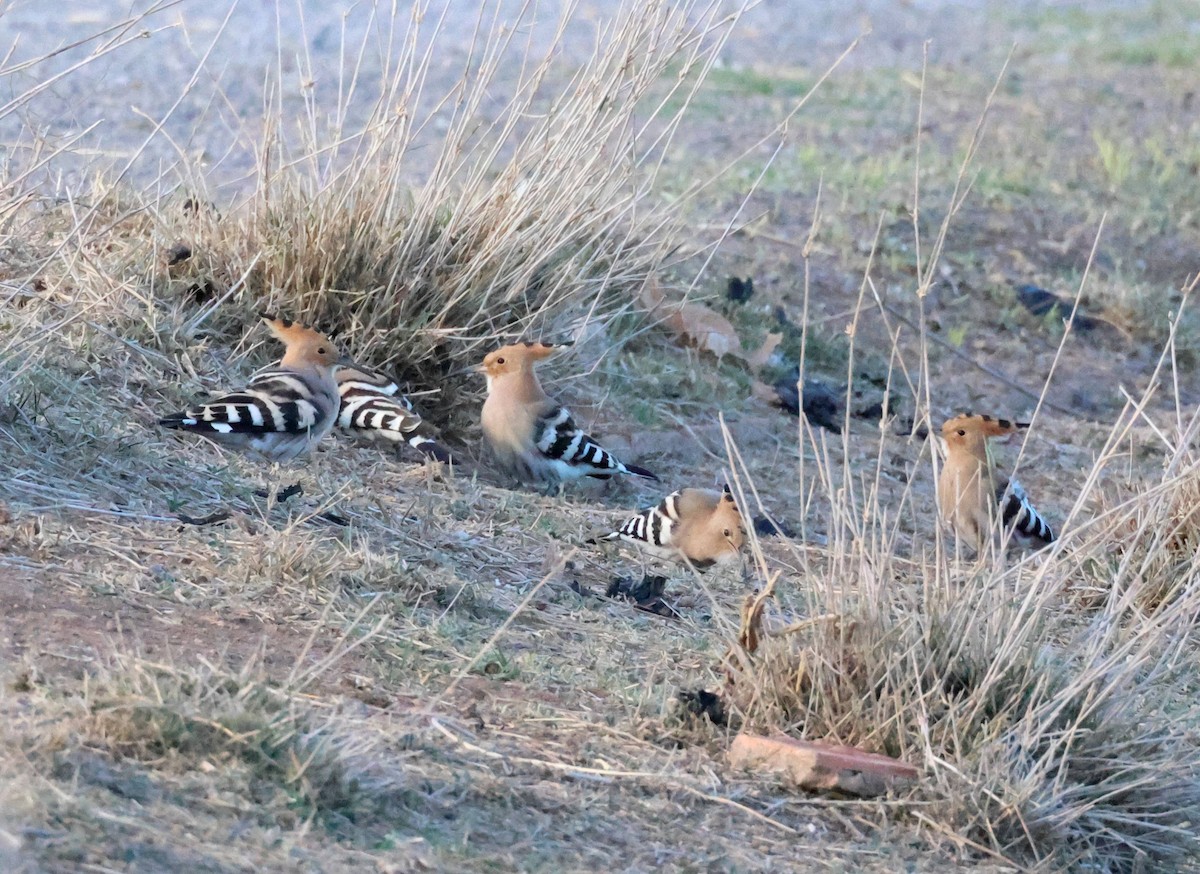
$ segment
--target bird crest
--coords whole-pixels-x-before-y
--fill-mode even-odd
[[[548,343],[537,341],[508,345],[495,350],[485,356],[479,370],[492,377],[524,369],[531,369],[535,363],[549,356],[561,348],[572,345],[571,341],[556,343]]]
[[[330,366],[345,360],[337,346],[328,337],[300,323],[261,311],[260,316],[271,331],[287,348],[281,363],[284,367]]]
[[[942,437],[948,448],[959,447],[977,454],[983,451],[989,439],[1007,437],[1029,427],[1029,423],[1016,422],[981,414],[962,413],[946,421],[942,426]]]

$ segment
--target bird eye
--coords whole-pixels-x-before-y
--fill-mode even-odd
[[[731,537],[731,530],[727,528],[725,528],[723,533],[726,538]]]
[[[961,437],[965,436],[966,432],[965,429],[957,429],[957,435]]]
[[[327,351],[325,347],[319,347],[317,351],[318,351],[318,354],[326,354],[326,350]]]
[[[502,365],[505,363],[505,359],[502,357],[496,360],[497,365]]]

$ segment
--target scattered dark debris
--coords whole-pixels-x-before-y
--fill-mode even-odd
[[[744,303],[750,300],[754,293],[754,285],[752,277],[748,277],[744,280],[737,277],[730,277],[728,281],[726,295],[729,300],[735,303]]]
[[[278,492],[275,499],[277,503],[282,503],[293,497],[303,496],[303,487],[299,482],[286,487]],[[268,498],[270,493],[267,490],[259,489],[254,492],[257,497]]]
[[[202,526],[215,524],[226,521],[232,517],[234,511],[225,509],[216,511],[204,516],[194,517],[184,513],[177,513],[176,517],[186,525]],[[276,496],[275,503],[282,504],[291,498],[303,495],[303,488],[301,484],[295,483],[279,491]],[[350,525],[350,521],[343,516],[332,511],[325,511],[315,514],[314,518],[322,520],[341,527],[346,527]],[[251,515],[255,512],[248,507],[240,506],[233,509],[238,512]],[[253,492],[258,497],[266,499],[269,495],[269,491],[262,489],[258,489]]]
[[[211,525],[226,521],[232,517],[232,513],[227,510],[220,510],[201,517],[195,517],[182,513],[176,514],[177,518],[186,525],[201,526]]]
[[[188,260],[192,257],[192,248],[185,243],[179,242],[172,246],[167,251],[166,256],[167,266],[173,266]]]
[[[694,690],[679,690],[677,697],[685,712],[695,717],[707,717],[710,722],[717,726],[727,726],[727,715],[723,701],[719,695],[703,689]]]
[[[1073,301],[1031,284],[1016,286],[1015,292],[1020,303],[1033,315],[1043,317],[1053,312],[1056,319],[1065,320],[1070,316],[1073,305]],[[1088,332],[1102,327],[1117,328],[1105,319],[1087,315],[1080,307],[1074,315],[1073,328],[1079,331]]]
[[[647,574],[638,582],[626,577],[616,577],[611,580],[605,592],[606,596],[610,598],[622,597],[640,602],[661,596],[666,587],[667,577],[660,575],[651,575]]]
[[[766,537],[778,535],[790,539],[794,539],[796,535],[792,529],[783,522],[779,521],[768,515],[761,515],[754,518],[753,525],[756,534],[761,537]]]
[[[1057,295],[1039,287],[1029,284],[1016,286],[1015,292],[1020,303],[1032,314],[1040,317],[1045,315],[1052,309],[1058,307],[1061,313],[1062,302]]]
[[[187,290],[188,295],[195,303],[205,303],[210,301],[216,297],[217,291],[215,284],[210,279],[206,279],[202,282],[195,282],[190,285]]]
[[[797,384],[798,370],[797,374],[777,381],[774,386],[779,406],[794,415],[800,415],[801,409],[811,423],[840,434],[842,429],[842,399],[838,392],[819,380],[808,378],[804,379],[802,398]]]
[[[638,609],[668,618],[680,618],[680,614],[662,598],[667,582],[666,576],[646,574],[639,582],[623,577],[614,578],[608,586],[605,593],[606,597],[632,601]]]
[[[882,390],[888,389],[888,378],[886,374],[882,373],[873,373],[866,371],[861,371],[858,376],[861,381]]]
[[[859,418],[871,421],[878,421],[883,418],[884,409],[881,401],[876,401],[853,411],[852,415]]]
[[[208,213],[215,219],[219,221],[221,216],[214,203],[210,201],[203,200],[195,196],[188,196],[182,204],[182,211],[190,217],[194,218],[198,217],[203,213]]]

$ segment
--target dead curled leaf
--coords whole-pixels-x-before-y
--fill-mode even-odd
[[[763,633],[763,614],[766,606],[773,594],[779,574],[775,573],[768,580],[767,584],[759,591],[747,596],[742,607],[740,628],[738,638],[739,645],[748,653],[753,653],[757,650],[760,639]]]
[[[661,317],[663,326],[685,344],[710,353],[720,359],[728,355],[749,363],[738,335],[732,324],[722,315],[704,305],[685,302],[668,302],[656,279],[651,276],[644,285],[641,294],[642,302],[651,313]]]
[[[748,357],[747,361],[755,371],[760,370],[768,364],[777,347],[781,344],[784,334],[771,332],[767,334],[761,346]]]

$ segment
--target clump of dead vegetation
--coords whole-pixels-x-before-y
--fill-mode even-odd
[[[255,156],[253,186],[230,204],[213,203],[199,174],[186,169],[176,192],[151,202],[124,185],[97,180],[92,191],[65,205],[15,217],[23,237],[36,245],[12,279],[38,285],[40,293],[16,289],[30,328],[0,347],[0,361],[25,362],[48,338],[31,323],[56,316],[100,323],[154,353],[190,357],[207,346],[237,346],[260,308],[277,309],[345,337],[357,357],[393,371],[417,388],[439,390],[422,403],[427,415],[442,419],[459,404],[459,390],[479,391],[462,373],[502,338],[572,336],[599,317],[637,308],[636,294],[678,243],[675,232],[688,195],[668,200],[649,194],[672,137],[737,18],[698,3],[625,4],[601,27],[594,56],[564,82],[552,45],[541,54],[526,46],[514,80],[514,22],[481,22],[477,48],[449,92],[432,94],[431,49],[441,24],[415,10],[406,34],[393,33],[395,50],[379,82],[351,80],[330,107],[309,93],[305,119],[289,118],[273,105],[263,138],[237,145]],[[346,94],[378,94],[362,127],[347,128]],[[508,99],[498,107],[493,100],[500,79]]]
[[[847,470],[808,433],[816,457],[815,496],[828,523],[829,550],[795,550],[800,579],[777,582],[773,621],[749,614],[727,662],[727,700],[738,722],[750,730],[853,745],[925,766],[923,785],[904,796],[924,803],[911,809],[916,819],[967,848],[1028,865],[1134,871],[1147,864],[1181,866],[1200,849],[1194,824],[1200,815],[1200,759],[1188,668],[1200,604],[1198,482],[1190,444],[1195,428],[1151,423],[1159,435],[1173,434],[1163,482],[1095,515],[1077,509],[1094,505],[1134,421],[1144,415],[1144,400],[1119,420],[1082,488],[1059,542],[1039,554],[967,561],[942,539],[930,506],[919,512],[910,482],[901,488]],[[908,515],[926,519],[936,550],[898,549]],[[760,552],[757,559],[765,579],[770,565]]]
[[[287,806],[302,817],[374,815],[389,807],[402,807],[407,780],[377,735],[347,730],[339,721],[304,703],[294,692],[274,685],[253,661],[232,675],[205,665],[189,668],[132,660],[96,675],[91,686],[82,733],[117,758],[160,763],[169,769],[229,767],[245,768],[254,781],[283,789]]]
[[[316,138],[320,113],[314,108],[297,141],[278,119],[266,141],[253,144],[261,170],[252,193],[230,211],[209,208],[193,197],[167,205],[159,217],[162,241],[184,240],[191,257],[148,278],[160,300],[162,329],[190,343],[214,330],[236,337],[240,318],[264,301],[329,330],[350,333],[356,356],[392,368],[416,385],[444,389],[428,406],[442,413],[455,405],[460,371],[502,338],[570,335],[587,321],[632,303],[634,295],[673,247],[680,205],[649,196],[664,149],[725,38],[728,22],[699,4],[627,4],[606,24],[591,61],[563,85],[553,84],[554,52],[527,56],[516,81],[504,83],[508,99],[497,112],[490,99],[511,31],[497,24],[450,93],[426,106],[428,63],[415,37],[405,45],[364,129],[350,134],[338,128]],[[412,162],[435,154],[423,185],[413,185]],[[452,104],[444,134],[434,135],[433,118],[445,118]],[[661,85],[668,70],[681,70],[664,95]]]

